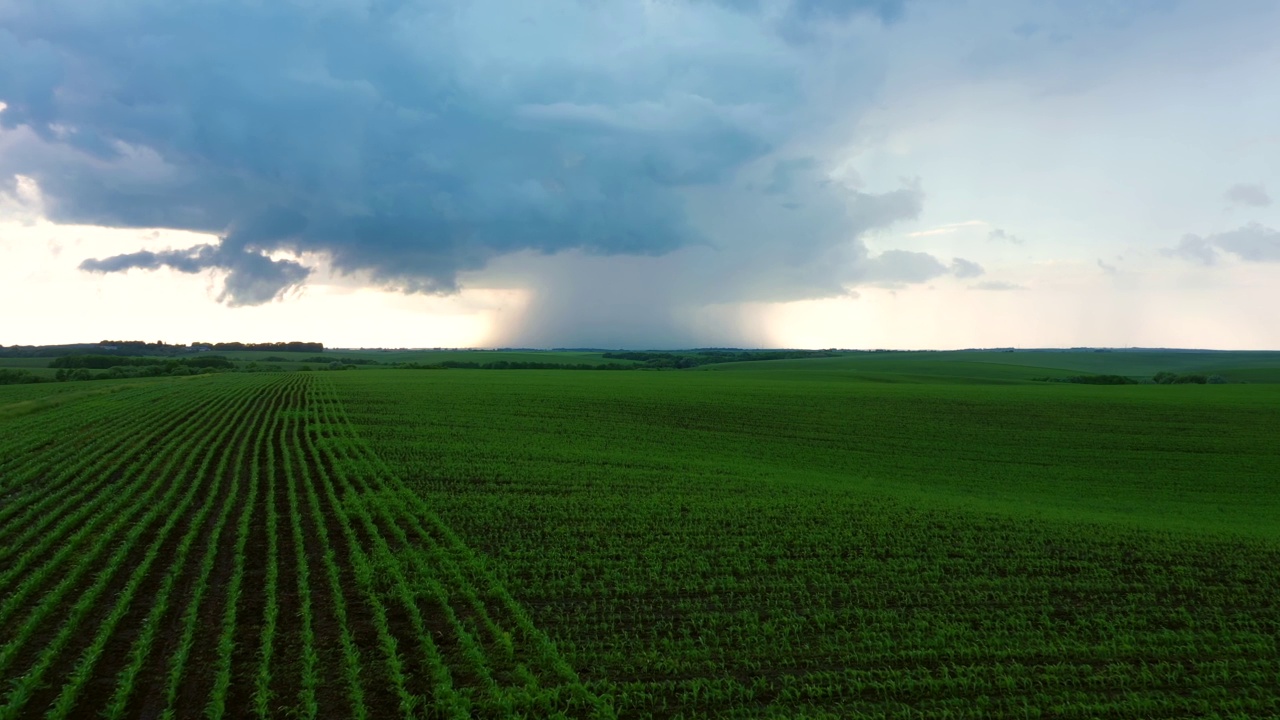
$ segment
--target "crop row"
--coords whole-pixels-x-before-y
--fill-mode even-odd
[[[543,715],[558,712],[608,717],[610,709],[585,689],[575,673],[473,551],[445,526],[417,495],[406,491],[361,441],[331,389],[321,386],[311,407],[310,427],[314,428],[313,446],[322,460],[321,476],[332,500],[345,506],[339,522],[351,548],[366,548],[356,558],[356,578],[372,602],[403,609],[408,635],[432,640],[433,648],[424,644],[419,658],[435,685],[432,692],[441,712],[461,716]],[[402,659],[395,655],[392,628],[378,619],[391,678],[403,677],[410,652]]]
[[[350,427],[332,393],[310,375],[210,379],[144,387],[22,416],[0,438],[0,518],[0,621],[7,629],[0,651],[0,676],[6,679],[0,718],[32,716],[181,717],[504,717],[516,713],[608,714],[473,553],[370,454]]]

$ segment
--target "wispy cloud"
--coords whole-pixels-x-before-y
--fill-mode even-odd
[[[988,241],[1006,242],[1019,245],[1024,243],[1024,240],[1008,232],[1001,228],[993,228],[988,234]]]
[[[955,277],[963,279],[977,277],[983,275],[985,271],[981,265],[975,262],[961,258],[953,258],[950,268],[951,272]]]
[[[1230,253],[1247,262],[1280,262],[1280,232],[1258,223],[1250,223],[1234,230],[1203,236],[1186,234],[1175,247],[1162,249],[1162,254],[1187,260],[1206,266],[1215,264],[1222,252]]]
[[[1255,223],[1251,223],[1238,229],[1210,236],[1207,240],[1212,244],[1249,262],[1280,262],[1280,231]]]
[[[1176,246],[1160,250],[1162,254],[1169,257],[1176,257],[1206,266],[1216,263],[1218,256],[1218,252],[1209,241],[1199,236],[1189,234],[1184,236]]]
[[[1227,190],[1223,197],[1229,202],[1234,205],[1249,207],[1269,207],[1273,201],[1262,184],[1236,184]]]

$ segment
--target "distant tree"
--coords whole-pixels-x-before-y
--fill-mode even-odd
[[[1114,375],[1086,375],[1066,378],[1066,382],[1081,384],[1104,385],[1120,385],[1135,384],[1138,382],[1126,376]]]
[[[230,369],[234,368],[234,363],[225,357],[213,355],[197,357],[181,360],[180,362],[191,367],[200,368],[209,368]]]
[[[25,370],[13,370],[0,368],[0,385],[21,384],[27,384],[41,382],[42,378],[36,376]]]

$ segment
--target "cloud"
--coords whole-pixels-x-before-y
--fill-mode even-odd
[[[1097,266],[1105,273],[1109,275],[1114,275],[1118,273],[1118,269],[1116,267],[1105,262],[1100,257],[1096,262]]]
[[[889,250],[871,258],[864,265],[863,276],[866,280],[885,284],[918,283],[924,282],[947,273],[948,268],[934,256],[927,253],[899,250]]]
[[[780,161],[776,163],[770,175],[769,182],[764,188],[763,193],[771,195],[775,195],[787,193],[793,190],[800,178],[815,171],[818,167],[816,162],[811,156]]]
[[[1022,244],[1024,241],[1020,238],[1012,234],[1008,233],[1003,229],[999,228],[994,228],[988,234],[988,240],[992,241],[1007,242],[1014,244]]]
[[[918,179],[875,192],[837,186],[820,162],[841,142],[829,132],[871,102],[880,71],[848,61],[838,77],[824,70],[845,47],[823,39],[831,28],[894,22],[903,12],[897,0],[592,4],[558,0],[521,12],[498,0],[376,2],[262,3],[244,0],[192,5],[123,0],[108,12],[88,2],[20,0],[6,5],[0,24],[0,130],[9,141],[0,158],[0,178],[22,173],[37,182],[52,220],[122,227],[164,227],[213,233],[219,242],[197,253],[132,253],[85,265],[100,272],[166,267],[226,270],[225,302],[249,305],[279,297],[308,278],[300,263],[266,258],[316,253],[339,271],[410,292],[454,293],[464,276],[483,284],[496,259],[523,254],[658,257],[701,246],[717,249],[713,259],[682,271],[718,278],[724,291],[713,293],[672,286],[673,297],[821,297],[886,267],[855,268],[866,256],[860,236],[919,214],[924,199]],[[215,39],[236,37],[234,49]]]
[[[963,279],[977,277],[983,275],[985,271],[978,263],[960,258],[953,258],[951,266],[951,272],[955,277]]]
[[[903,0],[797,0],[788,8],[794,17],[804,20],[830,20],[845,21],[858,14],[869,14],[879,18],[883,22],[890,23],[898,20],[903,16],[905,4]]]
[[[44,201],[38,185],[31,178],[21,175],[13,175],[7,181],[0,177],[0,217],[17,221],[27,225],[35,224],[44,214]]]
[[[862,269],[860,280],[880,285],[897,287],[905,284],[925,282],[947,274],[963,279],[981,276],[985,271],[978,263],[962,258],[953,258],[950,265],[946,265],[936,257],[928,253],[902,250],[889,250],[870,257],[861,265]]]
[[[737,303],[798,300],[819,297],[848,297],[856,285],[894,286],[931,279],[947,272],[949,267],[930,254],[893,250],[873,256],[860,237],[918,216],[925,196],[918,182],[910,179],[897,189],[878,192],[856,190],[826,178],[815,163],[784,161],[758,163],[748,174],[756,179],[700,189],[690,203],[689,226],[716,239],[659,255],[633,257],[569,250],[552,255],[525,252],[497,258],[488,268],[466,275],[468,281],[527,288],[532,294],[528,307],[506,318],[497,332],[501,344],[517,346],[638,347],[675,347],[696,345],[705,330],[688,323],[700,308]],[[763,194],[751,188],[768,186],[777,173],[777,162],[792,169],[785,189]]]
[[[1182,258],[1205,266],[1215,264],[1221,252],[1235,255],[1245,262],[1280,262],[1280,232],[1258,223],[1250,223],[1237,229],[1203,237],[1192,234],[1185,235],[1177,246],[1160,251],[1166,256]]]
[[[1272,201],[1264,186],[1260,184],[1236,184],[1227,190],[1224,196],[1227,201],[1235,205],[1250,207],[1267,207],[1271,205]]]
[[[218,300],[231,306],[258,305],[276,299],[303,283],[311,271],[299,263],[288,260],[274,260],[259,253],[232,250],[226,242],[220,245],[201,245],[188,249],[157,252],[143,251],[100,259],[88,259],[79,266],[84,271],[101,273],[120,272],[132,269],[152,270],[167,267],[189,274],[196,274],[212,268],[226,271],[224,288]]]
[[[1280,232],[1257,223],[1251,223],[1238,229],[1210,236],[1208,242],[1249,262],[1280,262]]]
[[[1203,265],[1211,265],[1216,263],[1218,254],[1212,244],[1204,238],[1189,233],[1183,237],[1177,246],[1162,250],[1163,255],[1180,258]]]
[[[895,23],[904,17],[906,3],[902,0],[795,0],[779,3],[766,0],[712,0],[718,5],[740,12],[763,17],[768,20],[781,37],[792,43],[802,44],[816,41],[827,31],[841,26],[856,18],[865,17],[873,18],[887,24]]]
[[[1021,285],[1005,281],[983,281],[970,286],[970,289],[986,291],[1012,291],[1026,289]]]

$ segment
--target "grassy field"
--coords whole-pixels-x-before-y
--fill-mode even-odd
[[[782,372],[778,378],[893,383],[1023,383],[1045,378],[1089,374],[1116,374],[1147,381],[1158,372],[1195,373],[1220,376],[1230,383],[1280,383],[1280,352],[1023,350],[1019,351],[875,352],[846,352],[837,357],[738,362],[703,365],[699,370],[741,372]],[[607,357],[603,351],[366,350],[327,349],[323,352],[245,351],[214,351],[206,354],[229,358],[241,369],[270,368],[285,371],[325,368],[329,363],[353,363],[364,368],[391,367],[401,364],[437,365],[443,363],[535,363],[547,365],[609,365],[638,366],[643,363]],[[26,371],[52,379],[51,358],[0,358],[0,367]],[[671,351],[681,355],[696,351]]]
[[[1003,717],[1115,718],[1280,716],[1280,384],[1094,386],[1030,382],[1050,367],[1064,373],[1162,370],[1271,373],[1270,358],[1124,358],[1109,365],[1080,353],[939,353],[740,363],[676,372],[398,371],[259,373],[0,387],[0,717]]]
[[[435,365],[443,363],[539,363],[553,365],[636,365],[630,361],[604,358],[604,351],[561,351],[393,350],[329,349],[324,351],[291,352],[274,350],[236,350],[181,354],[175,357],[183,359],[217,356],[229,359],[241,370],[291,371],[324,369],[331,363],[351,363],[363,368],[390,367],[404,363]],[[0,369],[18,370],[52,380],[57,370],[49,368],[52,357],[0,357]]]
[[[702,366],[702,370],[742,372],[785,372],[783,376],[798,379],[815,379],[813,373],[821,372],[823,379],[877,382],[974,383],[1019,383],[1045,377],[1061,377],[1085,374],[1114,374],[1147,380],[1158,372],[1195,373],[1220,376],[1232,383],[1280,383],[1280,352],[1257,352],[1027,351],[1009,352],[987,351],[860,353],[831,358],[736,363]]]
[[[209,353],[220,354],[237,361],[284,364],[285,369],[295,369],[304,364],[318,366],[314,359],[321,356],[325,362],[349,360],[362,361],[385,365],[393,365],[401,363],[437,364],[447,362],[474,362],[478,363],[509,362],[530,362],[575,365],[580,364],[600,365],[608,363],[631,364],[625,361],[603,359],[603,352],[553,351],[488,351],[466,350],[359,350],[330,349],[323,353],[307,352],[302,353],[237,351]]]

